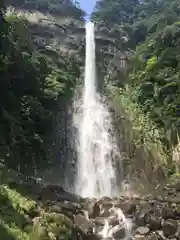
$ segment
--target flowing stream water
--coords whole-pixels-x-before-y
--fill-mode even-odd
[[[111,116],[107,106],[100,95],[97,91],[96,72],[95,45],[94,28],[94,24],[90,22],[86,24],[86,50],[85,71],[85,75],[82,99],[78,105],[78,109],[74,119],[75,126],[78,131],[77,144],[78,161],[77,164],[77,174],[75,184],[75,192],[85,198],[97,198],[118,196],[116,174],[116,170],[114,166],[114,157],[117,153],[117,148],[115,139],[113,135],[111,120]],[[124,228],[128,229],[128,227],[125,216],[120,209],[112,209],[109,218],[116,215],[119,222],[118,226],[112,227],[109,223],[108,218],[104,218],[104,227],[99,234],[103,239],[110,238],[112,239],[113,234],[120,228]]]

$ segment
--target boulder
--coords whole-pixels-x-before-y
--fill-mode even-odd
[[[175,219],[176,218],[176,214],[174,209],[170,207],[164,207],[162,211],[162,217],[165,219],[170,219],[168,218]]]
[[[172,219],[167,219],[169,220],[164,221],[162,228],[163,233],[165,237],[171,237],[175,235],[177,231],[178,227],[178,225],[177,221]]]
[[[147,227],[139,227],[136,229],[136,233],[142,235],[148,235],[150,231],[151,230]]]
[[[160,240],[157,234],[156,233],[152,233],[151,235],[146,238],[146,240]]]
[[[132,215],[136,212],[137,200],[136,202],[132,200],[128,200],[124,201],[121,205],[120,203],[120,207],[124,214],[131,215]]]
[[[111,216],[111,211],[110,213],[109,209],[105,208],[101,210],[100,213],[100,217],[109,218],[107,217]]]
[[[87,235],[92,232],[93,232],[93,222],[88,220],[83,216],[81,214],[77,214],[79,215],[74,216],[74,222],[75,226],[79,229],[86,235]]]
[[[58,204],[54,205],[52,205],[49,210],[51,211],[49,212],[62,213],[62,207]]]
[[[146,236],[138,234],[136,234],[133,239],[134,240],[146,240]]]
[[[99,206],[100,204],[102,208],[107,208],[108,209],[112,208],[114,204],[113,203],[111,200],[106,200],[108,199],[104,200],[101,200],[98,202]]]
[[[178,191],[179,193],[180,189],[180,182],[177,182],[174,187],[176,191]]]
[[[113,227],[119,224],[119,219],[115,216],[113,216],[107,219],[108,220],[108,224],[112,226]]]
[[[64,214],[71,218],[73,214],[74,215],[79,213],[79,211],[83,211],[81,209],[81,205],[79,204],[67,201],[65,201],[57,205],[60,207],[61,207],[62,210],[61,210],[63,214]]]
[[[102,226],[106,225],[105,224],[105,219],[100,217],[96,218],[94,221],[95,225]]]
[[[175,235],[178,240],[180,240],[180,225],[179,223],[177,231]]]
[[[156,231],[160,229],[161,229],[161,217],[157,217],[153,215],[149,215],[151,216],[148,216],[148,220],[147,220],[150,230],[155,231]]]
[[[149,211],[149,209],[143,208],[139,210],[138,210],[135,215],[135,223],[139,226],[145,226],[147,222],[147,218]]]
[[[160,231],[157,231],[158,240],[166,240],[166,238],[163,233],[162,230],[158,230]]]
[[[95,201],[91,202],[88,206],[88,210],[87,208],[88,212],[89,218],[95,218],[100,216],[100,212],[101,210],[99,204],[96,202]]]
[[[122,226],[118,226],[116,229],[116,230],[113,234],[113,238],[116,240],[122,239],[126,237],[127,232],[125,228],[122,228]]]

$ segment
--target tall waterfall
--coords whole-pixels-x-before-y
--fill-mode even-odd
[[[75,189],[76,193],[84,197],[98,197],[107,196],[111,197],[117,193],[117,189],[115,169],[113,165],[114,156],[116,153],[116,146],[112,132],[111,119],[110,113],[108,112],[108,108],[103,102],[103,100],[97,92],[96,85],[96,73],[95,50],[94,27],[93,23],[90,22],[86,24],[86,49],[85,72],[85,77],[82,101],[79,112],[76,114],[76,118],[75,124],[78,131],[77,148],[78,155],[77,174],[75,185]]]

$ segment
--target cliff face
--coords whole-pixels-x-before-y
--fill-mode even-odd
[[[26,18],[28,22],[28,26],[32,34],[33,42],[37,48],[37,51],[51,55],[55,57],[58,54],[62,56],[62,54],[69,56],[75,55],[77,52],[81,51],[83,44],[84,37],[82,34],[84,31],[83,25],[83,21],[73,19],[73,17],[64,17],[60,15],[54,15],[49,12],[43,12],[39,10],[33,9],[35,10],[30,10],[24,6],[22,9],[13,6],[9,6],[7,14],[10,14],[14,12],[20,17]]]
[[[68,162],[69,158],[72,162],[73,152],[71,148],[72,122],[72,107],[73,91],[80,76],[80,66],[82,65],[84,52],[84,22],[83,17],[84,13],[77,7],[70,2],[72,1],[67,1],[54,5],[50,3],[42,5],[42,3],[36,4],[31,0],[32,4],[22,1],[9,1],[9,6],[7,9],[7,16],[10,16],[14,14],[19,17],[26,20],[26,25],[31,36],[30,41],[32,45],[32,53],[38,54],[40,57],[44,57],[52,69],[57,69],[61,72],[68,67],[72,69],[71,73],[68,72],[72,77],[70,81],[72,83],[65,82],[67,91],[63,94],[60,94],[53,112],[52,134],[46,137],[47,148],[46,153],[49,162],[48,169],[50,170],[44,173],[44,169],[40,174],[49,180],[47,181],[53,180],[48,178],[52,168],[58,169],[55,172],[53,169],[53,175],[56,180],[61,175],[63,179],[65,172]],[[63,81],[67,81],[64,78]]]

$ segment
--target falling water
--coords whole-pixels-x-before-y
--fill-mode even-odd
[[[125,233],[123,237],[120,239],[126,240],[131,239],[132,222],[130,219],[126,219],[126,218],[123,213],[121,209],[119,208],[111,207],[113,208],[109,209],[109,213],[110,212],[114,214],[111,216],[110,216],[104,220],[105,222],[104,226],[101,232],[100,232],[97,234],[105,240],[107,239],[111,239],[114,240],[113,235],[117,233],[119,231],[123,229]],[[114,226],[110,225],[109,222],[110,219],[115,219],[115,216],[118,221],[118,224]]]
[[[85,74],[84,91],[83,89],[82,103],[80,107],[80,110],[76,116],[76,126],[78,130],[78,140],[77,149],[78,153],[77,176],[75,187],[77,193],[84,197],[98,197],[107,196],[111,197],[116,194],[116,176],[113,164],[113,156],[115,155],[116,147],[112,134],[111,117],[107,107],[102,100],[96,89],[96,74],[95,51],[94,28],[94,24],[90,22],[86,24],[86,51]]]

